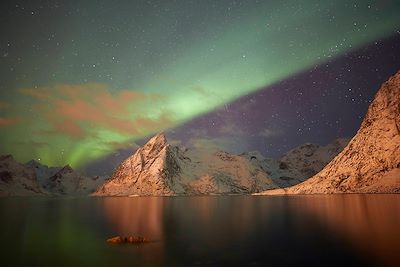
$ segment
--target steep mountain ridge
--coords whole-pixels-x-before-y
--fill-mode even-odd
[[[369,108],[365,117],[357,133],[343,151],[337,156],[319,173],[301,184],[282,190],[276,190],[264,192],[263,194],[295,194],[330,193],[396,193],[400,192],[400,71],[381,86]]]
[[[34,170],[19,163],[15,161],[11,155],[0,156],[0,196],[26,196],[45,195],[46,193],[40,186],[36,177]]]
[[[148,141],[144,146],[140,148],[131,156],[121,163],[111,177],[96,193],[97,195],[104,194],[119,195],[142,194],[149,195],[153,194],[160,195],[173,195],[175,191],[179,192],[179,188],[173,188],[171,177],[174,173],[179,170],[179,164],[176,162],[179,158],[179,153],[172,150],[171,146],[167,144],[166,140],[164,135],[159,134]]]

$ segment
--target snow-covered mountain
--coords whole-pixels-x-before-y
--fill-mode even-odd
[[[46,194],[39,184],[35,174],[34,170],[19,163],[15,161],[11,155],[0,156],[0,196],[27,196],[44,195]]]
[[[179,147],[168,144],[164,134],[160,133],[149,140],[143,147],[138,149],[135,153],[124,161],[116,170],[108,181],[93,195],[97,196],[120,195],[170,195],[193,194],[243,194],[255,192],[278,187],[270,177],[263,171],[243,157],[234,155],[220,151],[209,154],[199,153],[199,151],[189,149],[183,150]]]
[[[49,167],[33,160],[21,166],[28,171],[19,173],[29,173],[30,180],[34,179],[41,192],[45,192],[52,195],[86,195],[92,193],[96,196],[123,195],[190,195],[213,194],[247,194],[272,189],[288,187],[304,181],[318,172],[346,146],[348,139],[338,139],[334,143],[323,147],[313,144],[305,144],[291,150],[278,159],[266,158],[256,151],[235,155],[220,151],[211,152],[200,148],[192,149],[184,149],[168,144],[164,134],[160,133],[152,138],[142,147],[120,164],[109,180],[102,177],[86,177],[73,170],[69,165],[62,167]],[[3,191],[7,191],[6,185]]]
[[[71,168],[71,166],[67,165],[61,168],[57,167],[59,170],[49,177],[48,177],[43,180],[44,182],[42,185],[44,189],[50,192],[55,194],[66,195],[86,195],[92,193],[102,184],[103,184],[105,179],[100,177],[92,177],[94,178],[84,176],[79,173]]]
[[[317,173],[325,167],[338,153],[342,151],[349,141],[349,139],[342,138],[334,141],[333,143],[326,146],[320,146],[316,144],[307,143],[297,147],[284,154],[280,159],[266,158],[261,155],[258,151],[248,152],[239,155],[250,161],[254,165],[263,171],[267,173],[270,178],[280,187],[288,187],[303,182]]]
[[[337,156],[319,173],[301,184],[294,186],[284,190],[273,190],[264,194],[279,194],[283,193],[292,194],[321,193],[396,193],[400,192],[400,71],[381,86],[371,104],[358,132],[342,152]]]
[[[279,160],[264,157],[257,151],[235,155],[220,151],[203,151],[199,148],[193,149],[182,149],[176,146],[170,146],[162,132],[152,138],[119,166],[108,181],[93,195],[97,196],[120,195],[186,195],[209,194],[247,194],[268,189],[283,187],[299,183],[312,176],[320,170],[335,156],[342,150],[346,143],[346,139],[339,139],[333,144],[323,147],[316,145],[307,144],[291,150]]]
[[[320,171],[336,156],[344,149],[350,140],[350,139],[341,138],[326,146],[321,146],[309,143],[302,145],[291,150],[282,156],[279,161],[278,179],[279,178],[287,183],[280,184],[284,187],[300,183],[304,181],[316,174]]]
[[[86,195],[95,191],[100,185],[104,183],[105,177],[86,177],[73,170],[69,165],[62,167],[49,167],[33,160],[32,160],[24,164],[17,163],[12,156],[7,155],[5,156],[0,156],[0,196],[14,196],[37,195],[46,195],[50,196],[65,195]]]
[[[118,167],[110,179],[106,181],[104,177],[86,177],[73,170],[69,165],[62,167],[49,167],[33,160],[23,165],[16,162],[12,164],[5,165],[3,173],[9,172],[8,167],[14,166],[11,171],[18,170],[18,175],[22,180],[16,180],[11,186],[7,184],[3,186],[3,191],[10,195],[21,194],[18,190],[11,190],[11,187],[26,187],[27,183],[24,179],[35,182],[40,192],[52,195],[86,195],[92,193],[99,188],[94,194],[99,196],[112,195],[188,195],[211,194],[247,194],[275,188],[285,187],[302,182],[317,172],[345,146],[347,140],[339,139],[333,144],[323,147],[311,144],[306,144],[293,149],[277,160],[263,157],[259,152],[251,152],[235,155],[220,151],[211,152],[200,148],[192,149],[183,149],[169,144],[162,133],[152,138],[148,143],[127,159]]]

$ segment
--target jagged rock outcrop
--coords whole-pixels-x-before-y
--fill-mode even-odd
[[[86,195],[92,193],[104,182],[104,178],[94,177],[93,178],[84,176],[77,172],[71,166],[67,165],[61,168],[57,167],[59,170],[51,176],[43,180],[42,187],[47,191],[54,194],[65,195]]]
[[[47,183],[49,177],[53,176],[54,175],[62,169],[62,167],[49,167],[35,160],[30,160],[29,162],[25,163],[25,166],[29,167],[35,171],[36,177],[40,185],[43,186]]]
[[[284,193],[291,194],[328,193],[400,193],[400,71],[381,86],[371,104],[358,132],[342,152],[329,163],[323,170],[313,177],[306,181],[298,185],[282,190],[275,190],[264,193],[269,194],[280,194]]]
[[[35,173],[32,169],[25,166],[15,161],[11,155],[0,156],[0,196],[28,196],[45,195],[45,193],[40,186],[36,177]]]
[[[24,165],[34,170],[38,181],[43,190],[53,195],[86,195],[95,191],[100,185],[104,183],[105,177],[89,177],[85,176],[74,170],[71,166],[67,165],[63,167],[49,167],[38,162],[34,160],[31,160]]]
[[[108,181],[93,195],[98,196],[121,195],[174,195],[197,194],[232,194],[258,192],[270,188],[277,188],[276,184],[270,179],[266,173],[258,169],[246,159],[242,157],[233,155],[220,151],[204,156],[203,154],[193,150],[183,150],[178,147],[168,144],[164,135],[161,133],[152,138],[141,148],[136,151],[136,153],[124,161],[116,170]]]

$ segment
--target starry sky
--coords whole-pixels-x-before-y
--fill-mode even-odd
[[[47,165],[59,165],[68,164],[91,172],[106,171],[122,158],[133,151],[154,133],[164,131],[172,144],[225,150],[236,153],[258,149],[263,155],[277,157],[294,146],[307,142],[326,144],[335,138],[354,135],[379,85],[400,68],[400,1],[234,1],[230,0],[212,1],[48,1],[2,1],[0,11],[0,154],[12,154],[21,162],[36,159]]]

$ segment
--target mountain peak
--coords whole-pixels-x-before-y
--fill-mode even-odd
[[[40,162],[33,159],[29,161],[25,164],[25,165],[29,167],[44,168],[48,168],[48,166],[41,163]]]
[[[150,143],[151,144],[159,143],[163,143],[166,144],[167,142],[164,132],[161,132],[159,133],[154,136],[148,141],[146,145]]]
[[[161,132],[154,136],[142,147],[141,151],[145,153],[146,154],[154,154],[152,153],[158,154],[162,149],[168,145],[166,138],[163,132]]]
[[[65,173],[70,173],[74,171],[72,167],[68,164],[63,167],[62,168],[60,171],[60,172]]]
[[[179,152],[168,144],[164,134],[161,132],[153,137],[142,147],[120,164],[112,175],[110,180],[101,187],[94,195],[128,195],[132,194],[149,195],[171,195],[184,190],[177,187],[172,183],[173,178],[177,175],[180,170],[179,161]]]

